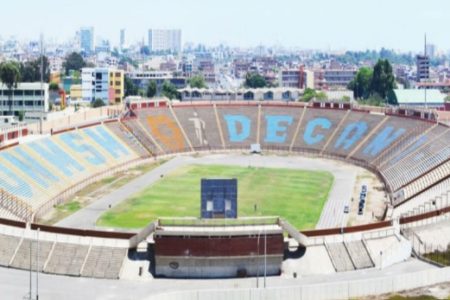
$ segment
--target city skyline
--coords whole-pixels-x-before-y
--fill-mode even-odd
[[[58,42],[62,42],[74,36],[81,27],[90,26],[95,27],[95,38],[100,37],[108,39],[115,45],[119,45],[120,29],[126,28],[126,39],[128,43],[147,42],[147,31],[151,28],[181,29],[183,33],[183,43],[190,42],[211,45],[225,44],[230,46],[251,47],[259,45],[306,49],[335,50],[358,50],[387,48],[408,52],[419,52],[423,50],[423,33],[427,33],[429,43],[437,45],[438,51],[447,52],[450,48],[450,42],[441,24],[450,17],[450,4],[442,0],[430,0],[425,8],[420,1],[394,1],[382,0],[369,8],[357,0],[329,1],[318,3],[282,0],[275,2],[266,0],[241,2],[234,0],[212,4],[205,0],[199,0],[187,3],[179,0],[145,2],[137,0],[131,0],[126,3],[128,9],[124,12],[123,7],[103,0],[92,2],[81,0],[76,2],[47,0],[35,1],[18,0],[4,4],[4,11],[9,11],[0,21],[0,36],[4,39],[14,35],[18,40],[30,39],[37,40],[42,32],[47,40],[56,38]],[[9,26],[17,20],[17,16],[34,21],[33,27],[24,22]],[[55,13],[58,7],[65,13]],[[36,20],[36,15],[43,17]]]

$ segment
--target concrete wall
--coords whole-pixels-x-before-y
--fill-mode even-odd
[[[166,257],[156,256],[156,274],[160,276],[179,278],[198,278],[213,277],[217,278],[224,277],[237,277],[239,272],[245,272],[241,275],[252,276],[263,276],[264,272],[264,254],[258,257],[254,256],[234,257],[194,257],[190,256],[184,257]],[[266,275],[279,275],[283,257],[282,255],[267,255],[266,260]]]
[[[250,300],[257,299],[310,300],[345,299],[396,292],[400,291],[413,289],[424,286],[450,281],[450,267],[426,270],[398,275],[377,278],[316,284],[284,287],[277,288],[271,287],[264,289],[230,289],[202,290],[178,292],[169,293],[151,296],[147,299],[162,300],[211,300],[231,299]]]

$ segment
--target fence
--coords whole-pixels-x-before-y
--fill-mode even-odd
[[[302,284],[280,287],[234,289],[220,289],[198,290],[171,292],[152,296],[147,299],[156,300],[205,300],[214,299],[218,300],[227,299],[253,300],[257,299],[310,300],[348,299],[357,298],[373,295],[387,294],[441,283],[450,281],[450,267],[444,268],[430,269],[414,272],[404,273],[396,275],[388,275],[372,278],[365,279],[347,280],[336,282],[328,282],[313,284]]]
[[[69,187],[64,190],[39,207],[36,211],[32,217],[32,220],[35,221],[50,210],[50,209],[56,205],[62,204],[66,201],[77,192],[81,190],[85,187],[102,179],[107,177],[129,169],[138,165],[146,163],[152,159],[143,159],[139,158],[119,165],[114,168],[98,173],[87,178]]]

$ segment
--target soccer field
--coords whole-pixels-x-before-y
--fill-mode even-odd
[[[96,224],[100,226],[127,228],[139,228],[160,217],[184,217],[189,216],[200,217],[200,178],[238,178],[238,216],[279,216],[284,218],[299,229],[310,229],[315,227],[327,198],[333,182],[333,176],[330,172],[266,168],[225,166],[217,165],[190,165],[178,169],[166,175],[156,183],[148,187],[102,215]]]

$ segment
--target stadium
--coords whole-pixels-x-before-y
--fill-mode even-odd
[[[343,299],[384,295],[450,282],[449,254],[450,126],[440,122],[434,111],[396,108],[378,108],[328,102],[301,103],[269,101],[170,102],[163,99],[128,102],[124,108],[101,108],[91,115],[85,112],[63,122],[51,122],[0,132],[0,271],[3,284],[10,287],[11,299],[24,296],[28,285],[50,299],[108,298],[113,296],[119,299],[204,299],[215,297],[222,299]],[[214,218],[200,218],[200,179],[217,177],[238,179],[237,207],[224,205]],[[228,210],[233,210],[239,218],[224,218]]]

